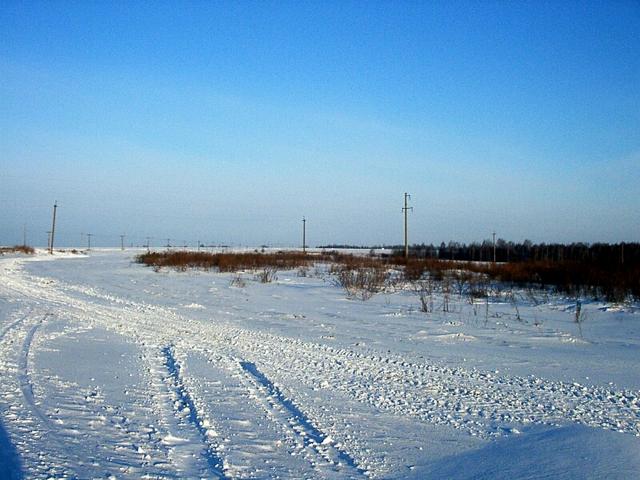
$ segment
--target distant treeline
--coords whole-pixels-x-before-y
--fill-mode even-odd
[[[619,243],[615,244],[601,243],[588,244],[582,243],[561,244],[557,243],[545,243],[535,244],[528,240],[518,243],[497,239],[495,246],[495,261],[500,262],[547,261],[557,262],[572,261],[605,264],[640,264],[640,243]],[[494,247],[492,239],[468,244],[450,241],[439,245],[429,244],[414,244],[409,247],[409,256],[416,258],[429,258],[445,260],[472,261],[494,261]],[[369,246],[342,244],[329,244],[316,247],[324,249],[365,249],[378,250],[383,249],[393,251],[393,256],[404,255],[404,245],[377,245]]]
[[[415,244],[409,247],[410,260],[407,268],[428,271],[453,268],[451,262],[456,262],[463,269],[485,274],[490,278],[521,286],[552,286],[558,291],[576,295],[581,294],[621,301],[630,298],[640,299],[640,243],[624,243],[610,244],[606,243],[536,244],[528,240],[521,243],[508,242],[500,238],[495,244],[495,264],[493,264],[494,254],[494,245],[492,240],[467,244],[455,242],[437,244]],[[393,251],[388,257],[395,262],[403,262],[404,247],[400,245],[370,248],[376,249],[383,248]]]
[[[602,296],[610,300],[623,300],[628,297],[640,298],[640,243],[627,243],[609,244],[603,243],[587,244],[583,243],[561,244],[534,244],[529,241],[515,243],[498,240],[495,247],[496,264],[492,263],[494,252],[493,242],[473,243],[469,245],[452,242],[438,246],[430,245],[414,245],[410,250],[410,258],[416,261],[459,261],[466,262],[465,269],[481,271],[492,278],[519,285],[553,286],[559,291],[572,294],[591,294],[595,296]],[[403,249],[397,247],[392,255],[398,257],[403,255]],[[489,262],[484,264],[475,264],[470,262]]]
[[[615,244],[601,243],[588,244],[584,243],[573,243],[569,244],[549,243],[535,244],[527,240],[521,243],[508,242],[499,238],[495,245],[495,261],[500,262],[545,261],[559,262],[572,261],[606,264],[640,264],[640,243],[619,243]],[[494,248],[492,240],[487,240],[481,243],[476,242],[469,244],[454,242],[442,243],[438,246],[431,244],[411,245],[410,250],[410,256],[418,258],[437,258],[445,260],[478,261],[494,261]],[[392,247],[395,253],[403,252],[403,247],[399,246]]]
[[[368,250],[374,248],[385,248],[383,247],[378,247],[374,246],[374,247],[360,245],[340,244],[329,244],[325,245],[320,245],[315,248],[330,250],[345,249],[364,249]]]

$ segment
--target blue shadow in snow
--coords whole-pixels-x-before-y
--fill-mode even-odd
[[[2,422],[0,420],[0,478],[8,480],[22,480],[24,477],[22,471],[22,467],[19,456],[10,440]]]

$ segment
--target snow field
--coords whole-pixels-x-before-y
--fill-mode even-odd
[[[335,345],[331,339],[313,341],[257,329],[243,328],[225,319],[243,314],[248,307],[240,303],[221,320],[208,312],[211,308],[181,296],[182,309],[164,305],[148,292],[146,301],[121,297],[97,285],[83,285],[26,273],[22,259],[2,259],[0,346],[0,418],[18,458],[7,462],[6,477],[46,477],[209,478],[406,478],[432,472],[450,472],[436,460],[456,453],[464,464],[478,448],[526,436],[526,431],[544,432],[573,425],[592,427],[578,432],[583,438],[592,438],[584,432],[614,432],[636,449],[640,435],[640,394],[637,390],[598,386],[447,365],[394,350],[357,345]],[[259,315],[304,323],[304,315],[270,311],[262,305]]]

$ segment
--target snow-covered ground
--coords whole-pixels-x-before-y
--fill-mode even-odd
[[[133,262],[134,251],[98,250],[85,255],[0,256],[0,478],[637,478],[640,467],[640,310],[637,305],[615,306],[583,299],[580,325],[575,322],[575,299],[522,291],[474,304],[454,294],[448,312],[441,311],[442,297],[434,297],[434,313],[421,313],[417,295],[411,288],[382,293],[366,301],[348,299],[322,267],[309,269],[305,277],[295,271],[279,272],[275,282],[262,285],[247,271],[242,282],[233,282],[234,273],[156,271]]]

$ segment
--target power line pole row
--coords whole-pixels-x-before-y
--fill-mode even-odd
[[[409,210],[413,211],[413,207],[408,207],[408,202],[411,198],[410,194],[404,192],[404,207],[402,208],[404,215],[404,255],[407,259],[409,254],[408,237],[408,212]],[[48,245],[49,253],[52,254],[54,245],[55,231],[56,215],[58,204],[57,206],[57,199],[54,204],[53,213],[52,228],[50,232],[47,232],[48,236]],[[303,253],[306,253],[306,218],[303,216],[303,239],[302,243]],[[496,258],[495,243],[495,232],[493,233],[494,263]],[[94,234],[87,233],[89,250],[91,247],[91,238]],[[121,250],[124,250],[124,241],[125,235],[120,235],[121,243]],[[146,245],[147,251],[150,251],[150,241],[151,237],[146,237],[147,242]],[[26,246],[26,226],[25,224],[23,242]],[[170,239],[167,239],[167,248],[170,248]],[[198,241],[198,248],[200,248],[200,241]]]

